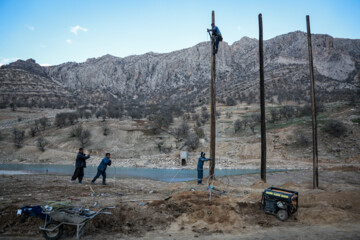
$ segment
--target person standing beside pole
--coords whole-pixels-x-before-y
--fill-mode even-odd
[[[206,159],[205,157],[205,153],[203,152],[201,152],[201,154],[198,160],[197,170],[198,174],[198,185],[204,185],[202,184],[203,174],[203,167],[204,161],[208,161],[212,159]]]

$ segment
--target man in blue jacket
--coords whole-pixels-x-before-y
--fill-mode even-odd
[[[208,161],[212,159],[206,159],[205,157],[205,153],[203,152],[201,152],[201,155],[198,160],[197,170],[198,174],[198,185],[204,185],[202,184],[203,174],[203,167],[204,161]]]
[[[72,182],[78,178],[79,183],[81,185],[84,174],[84,168],[86,168],[86,159],[90,158],[90,155],[88,155],[86,156],[83,151],[83,148],[80,148],[76,158],[76,162],[75,167],[76,168],[72,177],[70,181],[71,182]]]
[[[218,50],[219,41],[222,41],[223,40],[222,35],[218,27],[213,23],[211,25],[212,29],[209,29],[207,30],[212,32],[212,37],[214,38],[215,42],[215,47],[213,55],[214,54],[216,54]]]
[[[95,184],[96,179],[101,175],[103,176],[103,185],[106,185],[106,168],[111,165],[110,154],[111,153],[106,153],[105,157],[102,160],[100,164],[97,169],[97,173],[95,177],[93,179],[91,183],[94,184]]]

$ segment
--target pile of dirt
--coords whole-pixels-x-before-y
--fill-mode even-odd
[[[359,204],[360,192],[348,191],[340,191],[336,192],[323,192],[319,193],[315,192],[301,197],[299,202],[299,206],[300,210],[296,218],[301,222],[312,225],[332,224],[345,223],[351,223],[356,222],[360,220],[360,206]]]

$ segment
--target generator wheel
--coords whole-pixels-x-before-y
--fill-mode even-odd
[[[43,230],[43,236],[48,240],[56,240],[60,238],[62,236],[63,232],[63,225],[60,225],[59,227],[52,231],[47,231]],[[60,223],[53,221],[49,222],[48,222],[45,227],[48,228],[53,228],[55,227]]]
[[[287,219],[288,219],[288,214],[286,210],[280,210],[277,212],[277,216],[279,220],[284,221]]]

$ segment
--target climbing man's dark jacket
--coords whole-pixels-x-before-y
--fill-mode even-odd
[[[83,167],[81,168],[86,168],[86,162],[85,160],[91,157],[88,155],[87,157],[84,153],[78,152],[76,160],[76,164],[75,167],[78,168]]]

